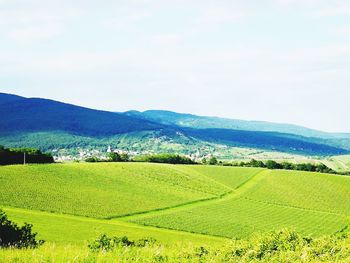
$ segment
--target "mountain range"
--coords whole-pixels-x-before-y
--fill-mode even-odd
[[[340,133],[328,133],[295,125],[256,121],[249,121],[201,116],[159,110],[115,112],[96,110],[52,100],[39,98],[27,98],[10,94],[0,93],[0,144],[10,147],[22,147],[27,146],[40,148],[42,150],[51,150],[60,148],[97,147],[106,147],[111,144],[122,148],[147,151],[148,147],[155,151],[174,151],[188,149],[193,152],[204,145],[218,145],[225,147],[240,147],[315,156],[325,156],[345,154],[350,153],[350,134]]]

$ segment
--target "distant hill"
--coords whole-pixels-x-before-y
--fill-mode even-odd
[[[196,151],[209,143],[232,147],[244,147],[309,155],[334,155],[350,153],[343,145],[347,145],[347,138],[340,142],[339,146],[332,142],[335,138],[318,138],[305,136],[308,130],[308,135],[316,131],[300,128],[303,132],[296,133],[296,127],[293,133],[271,131],[265,132],[272,127],[285,127],[281,130],[299,126],[272,124],[268,122],[266,128],[262,122],[255,126],[250,122],[240,121],[210,117],[202,117],[189,114],[182,114],[165,111],[157,111],[116,113],[91,109],[51,100],[38,98],[26,98],[14,95],[0,93],[0,143],[8,147],[17,147],[26,146],[37,147],[43,150],[56,148],[75,148],[80,147],[91,148],[95,146],[101,147],[111,145],[123,145],[123,148],[135,150],[135,147],[147,151],[147,147],[155,151],[164,151],[186,153]],[[253,130],[259,128],[261,125],[261,130]]]
[[[291,124],[274,123],[261,121],[250,121],[235,119],[221,118],[217,117],[199,116],[195,115],[162,110],[149,110],[144,112],[134,111],[129,111],[124,113],[124,115],[141,117],[150,120],[165,124],[200,129],[211,129],[209,128],[241,130],[254,131],[262,131],[275,132],[299,135],[306,137],[313,137],[326,139],[343,138],[350,138],[350,134],[340,133],[329,133]]]
[[[332,152],[336,153],[338,155],[346,153],[346,150],[328,145],[314,142],[314,140],[309,140],[305,137],[295,135],[272,132],[250,131],[223,129],[194,129],[188,130],[187,128],[186,133],[190,135],[205,141],[220,143],[225,145],[247,147],[254,148],[258,148],[275,151],[292,152],[307,155],[327,155]]]
[[[129,111],[124,113],[125,115],[138,117],[168,125],[174,125],[184,127],[199,129],[226,129],[242,131],[273,132],[301,136],[297,139],[319,144],[323,144],[338,148],[345,149],[350,151],[350,134],[346,133],[330,133],[291,124],[284,124],[259,121],[250,121],[215,117],[199,116],[191,114],[179,113],[161,110],[149,110],[144,112],[134,111]]]
[[[19,96],[10,94],[0,93],[0,105],[2,104],[9,103],[15,101],[21,100],[25,100],[26,98]]]
[[[31,132],[54,131],[64,131],[73,134],[91,136],[109,136],[129,132],[160,129],[163,125],[139,118],[116,113],[109,112],[90,109],[73,105],[45,99],[35,98],[25,98],[13,95],[1,94],[0,99],[0,112],[1,118],[0,129],[0,133]]]

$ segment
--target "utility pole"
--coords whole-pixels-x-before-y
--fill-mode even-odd
[[[26,165],[26,152],[24,152],[24,155],[23,164]]]

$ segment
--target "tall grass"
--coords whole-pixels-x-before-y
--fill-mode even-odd
[[[110,252],[94,252],[90,250],[85,246],[57,246],[54,244],[48,244],[36,250],[30,250],[0,249],[0,262],[30,262],[34,263],[45,262],[180,262],[239,262],[243,263],[248,262],[332,262],[350,262],[350,239],[345,235],[333,235],[313,240],[305,238],[294,232],[284,230],[260,236],[255,236],[247,240],[235,241],[228,242],[220,247],[212,247],[208,246],[200,247],[191,244],[171,245],[166,246],[158,244],[142,247],[118,247]]]

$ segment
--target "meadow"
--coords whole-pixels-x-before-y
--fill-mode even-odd
[[[0,250],[0,262],[27,262],[23,259],[36,258],[46,261],[64,262],[76,257],[78,262],[108,261],[118,253],[121,262],[134,257],[143,263],[142,258],[155,260],[157,255],[168,261],[174,260],[175,256],[187,251],[191,262],[197,260],[198,249],[205,246],[209,252],[204,254],[208,260],[221,261],[232,252],[232,245],[241,247],[248,240],[253,244],[257,237],[263,237],[272,231],[287,229],[294,230],[302,236],[316,238],[328,237],[342,229],[349,223],[350,209],[350,177],[326,174],[293,171],[271,170],[256,168],[194,165],[178,165],[139,163],[73,163],[68,164],[0,166],[0,206],[8,215],[10,219],[21,224],[27,222],[34,224],[33,230],[39,233],[37,237],[48,241],[41,249],[25,251]],[[87,244],[102,233],[117,236],[127,236],[132,239],[151,237],[158,241],[157,245],[149,248],[121,248],[105,255],[93,254],[87,248]]]
[[[182,172],[169,165],[165,165],[142,163],[129,163],[119,164],[107,163],[93,164],[83,163],[81,164],[68,164],[13,166],[0,167],[0,180],[3,190],[0,195],[0,205],[61,213],[99,218],[108,218],[179,205],[184,203],[216,197],[231,189],[213,181],[209,185],[206,178],[196,174]]]
[[[115,220],[106,220],[77,216],[68,215],[38,211],[24,209],[5,207],[4,210],[12,220],[21,224],[28,221],[34,225],[33,231],[38,232],[38,238],[43,239],[49,243],[62,246],[68,244],[76,246],[85,246],[91,241],[104,232],[116,236],[127,236],[132,239],[139,239],[149,237],[154,238],[163,244],[168,245],[176,243],[190,243],[198,245],[202,245],[207,244],[211,246],[219,245],[228,240],[223,238],[196,234],[180,231],[174,231],[152,227],[146,227],[132,223]]]

